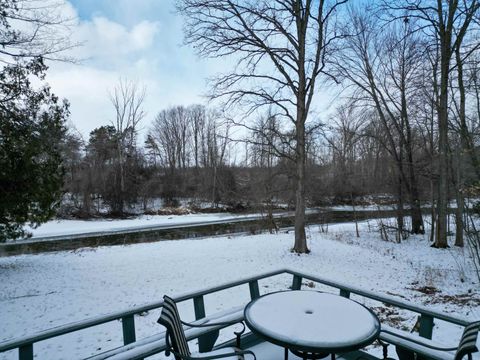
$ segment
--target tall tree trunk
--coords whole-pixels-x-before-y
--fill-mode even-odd
[[[297,253],[309,253],[310,251],[307,246],[305,228],[305,171],[306,159],[305,136],[305,124],[307,117],[307,97],[306,86],[307,82],[305,68],[307,24],[309,20],[308,14],[310,9],[304,8],[301,1],[296,0],[294,6],[298,44],[298,88],[296,96],[296,154],[295,158],[296,162],[296,194],[295,223],[295,239],[293,251]],[[324,8],[322,3],[321,8]]]
[[[354,222],[355,222],[356,237],[358,238],[360,237],[359,230],[357,214],[355,205],[355,201],[354,198],[353,193],[350,193],[351,202],[352,206]]]
[[[407,141],[406,145],[408,162],[409,190],[410,205],[411,227],[412,227],[411,232],[414,234],[425,234],[422,212],[421,213],[420,199],[417,179],[415,175],[415,168],[414,164],[412,147],[411,134],[410,126],[408,124],[407,129]]]
[[[440,80],[440,87],[439,102],[437,110],[438,114],[439,150],[439,158],[438,156],[439,170],[438,198],[437,205],[437,222],[435,243],[432,245],[437,248],[444,248],[448,247],[447,234],[447,226],[448,190],[448,100],[448,83],[451,49],[451,34],[445,34],[441,39],[441,54],[440,65],[441,69]]]
[[[460,122],[460,137],[461,151],[457,151],[456,172],[456,213],[456,227],[455,246],[464,247],[464,240],[463,236],[464,232],[464,223],[463,219],[464,213],[464,200],[462,192],[464,185],[464,175],[465,153],[470,153],[473,166],[477,173],[478,176],[479,172],[478,161],[476,154],[466,121],[466,102],[465,89],[463,77],[463,63],[461,57],[460,47],[458,45],[455,52],[458,76],[457,75],[458,88],[460,99],[459,104],[458,115]]]
[[[463,238],[464,230],[464,223],[463,219],[464,215],[464,200],[463,196],[461,192],[461,189],[457,188],[456,193],[456,202],[457,204],[455,214],[456,223],[456,227],[455,246],[463,247],[464,245],[464,236]]]
[[[306,161],[305,146],[305,124],[303,119],[305,119],[305,107],[301,100],[297,103],[297,113],[296,136],[297,143],[296,146],[296,188],[295,227],[295,241],[293,251],[297,253],[309,253],[310,251],[307,246],[305,228],[305,165]]]
[[[218,208],[217,193],[217,167],[214,163],[213,167],[212,186],[212,206],[215,206],[213,207]]]
[[[125,167],[123,154],[123,150],[119,148],[119,159],[120,181],[120,191],[118,201],[118,208],[119,214],[123,215],[124,209],[125,184]]]
[[[453,151],[450,147],[449,158],[450,172],[452,176],[451,182],[455,191],[456,208],[455,209],[455,246],[463,247],[464,243],[463,239],[464,227],[464,201],[463,196],[461,192],[463,185],[463,177],[462,170],[464,158],[461,155],[462,149],[457,146]]]
[[[475,94],[475,98],[477,118],[479,118],[480,120],[480,85],[479,81],[480,76],[476,75],[471,77],[472,78],[473,86]],[[471,160],[473,166],[476,174],[477,178],[480,179],[480,161],[478,158],[476,150],[475,152],[475,148],[473,145],[473,141],[472,141],[468,143],[472,145],[469,148],[469,153]],[[470,140],[472,140],[471,138],[470,136]]]
[[[410,197],[411,195],[410,208],[411,206],[410,212],[412,224],[412,230],[411,230],[413,234],[425,234],[424,224],[423,219],[421,207],[419,197],[418,185],[416,183],[416,179],[411,179],[411,188],[410,193],[411,191]]]
[[[433,181],[433,179],[430,179],[430,183],[431,201],[431,224],[430,241],[432,244],[435,240],[435,234],[436,214],[436,210],[435,191],[435,187]]]
[[[408,22],[404,22],[405,28],[402,45],[403,50],[402,55],[400,87],[401,95],[401,132],[400,130],[401,145],[403,144],[405,148],[407,164],[408,177],[404,179],[407,191],[409,192],[411,224],[411,232],[414,234],[424,234],[424,227],[420,204],[419,194],[417,180],[415,174],[415,169],[413,155],[413,147],[412,134],[408,109],[407,90],[407,85],[408,81],[407,76],[407,61],[406,54],[408,31]]]
[[[400,174],[398,175],[397,192],[397,224],[398,232],[399,236],[398,239],[402,239],[403,237],[405,225],[404,227],[404,205],[403,192],[402,175]]]

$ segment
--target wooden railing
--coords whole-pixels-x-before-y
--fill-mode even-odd
[[[308,280],[331,287],[337,290],[341,296],[348,297],[352,294],[358,295],[403,309],[409,310],[420,315],[420,326],[419,335],[428,339],[432,339],[433,329],[433,319],[439,319],[456,325],[465,326],[475,319],[468,319],[430,310],[430,309],[390,296],[382,295],[346,284],[289,269],[281,269],[251,277],[174,297],[177,302],[192,300],[196,320],[206,316],[203,296],[238,286],[248,284],[250,293],[250,298],[254,299],[260,296],[258,281],[279,275],[286,274],[292,275],[291,290],[301,289],[303,280]],[[23,360],[34,360],[34,344],[38,342],[117,320],[122,320],[123,342],[126,346],[136,341],[136,333],[134,315],[163,307],[163,301],[159,301],[126,310],[92,318],[58,327],[26,336],[6,341],[0,343],[0,353],[11,350],[18,349],[18,359]],[[164,349],[158,349],[159,353]]]

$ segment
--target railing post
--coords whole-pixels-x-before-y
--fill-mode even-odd
[[[259,297],[260,295],[259,291],[258,280],[254,280],[249,282],[249,286],[250,294],[251,299],[253,300]]]
[[[123,339],[124,345],[126,345],[132,343],[136,341],[134,315],[132,314],[124,317],[122,317],[122,321]]]
[[[349,291],[345,289],[340,289],[340,291],[339,295],[343,297],[348,298],[350,297],[350,291]]]
[[[205,317],[206,316],[205,311],[204,299],[202,295],[198,296],[193,298],[194,305],[195,319],[198,320]]]
[[[302,277],[297,275],[294,275],[293,277],[292,286],[292,290],[299,290],[301,289],[302,281]]]
[[[205,334],[199,337],[198,340],[199,352],[207,352],[212,350],[219,335],[219,331],[215,330]],[[194,305],[195,319],[198,320],[203,318],[206,316],[205,312],[205,308],[203,295],[201,295],[193,298]]]
[[[433,319],[433,317],[429,315],[421,314],[420,319],[419,335],[422,337],[429,339],[432,339],[433,329],[434,324]]]
[[[19,360],[33,360],[34,356],[33,355],[33,344],[27,344],[29,345],[24,345],[19,347]]]

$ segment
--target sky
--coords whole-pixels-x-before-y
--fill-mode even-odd
[[[68,99],[71,105],[71,124],[87,141],[90,131],[97,127],[111,124],[115,114],[109,96],[120,79],[138,82],[142,86],[146,86],[145,110],[147,114],[140,127],[140,132],[144,134],[157,113],[168,106],[207,102],[204,96],[207,92],[206,79],[216,73],[225,64],[217,60],[201,59],[195,55],[192,49],[183,45],[182,18],[175,13],[174,0],[64,0],[64,6],[59,10],[64,17],[72,18],[71,41],[83,44],[71,50],[68,55],[81,60],[76,64],[55,62],[51,64],[46,78],[57,96]]]
[[[207,79],[219,73],[224,73],[236,66],[233,58],[211,59],[200,59],[191,47],[183,45],[183,19],[175,10],[175,0],[41,0],[59,2],[64,5],[57,8],[60,16],[71,19],[70,41],[82,45],[72,48],[66,55],[78,59],[77,63],[53,62],[49,63],[50,68],[47,74],[47,80],[56,95],[70,102],[71,117],[69,125],[87,141],[91,131],[100,126],[112,124],[115,116],[115,111],[110,99],[110,95],[120,80],[137,82],[141,87],[146,87],[146,99],[144,105],[146,116],[139,125],[139,141],[142,142],[156,115],[162,110],[174,105],[207,104],[208,85]],[[335,103],[336,93],[322,86],[318,86],[314,103],[320,105],[323,120],[327,118],[329,109]],[[319,116],[319,112],[314,111],[313,117]]]

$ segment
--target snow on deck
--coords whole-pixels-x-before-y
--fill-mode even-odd
[[[263,234],[252,236],[229,236],[192,240],[182,240],[51,253],[0,258],[0,281],[2,288],[0,295],[0,341],[25,335],[57,326],[159,300],[165,294],[173,295],[197,290],[283,267],[287,267],[381,293],[424,304],[434,309],[474,319],[480,318],[479,305],[467,301],[461,305],[434,301],[438,294],[425,295],[417,290],[423,286],[435,287],[441,290],[441,295],[469,294],[478,299],[479,285],[471,271],[471,264],[463,256],[463,250],[455,248],[444,250],[430,248],[427,236],[414,236],[400,244],[388,243],[380,240],[378,234],[367,231],[367,224],[362,222],[360,230],[361,238],[356,238],[353,224],[330,225],[328,233],[321,233],[317,227],[312,227],[307,231],[312,254],[299,256],[290,252],[294,237],[293,233]],[[119,320],[103,325],[35,344],[34,349],[39,359],[77,359],[122,345],[122,329]],[[205,297],[207,315],[249,302],[249,287],[243,286]],[[136,317],[137,339],[157,333],[161,328],[156,322],[160,311],[152,311]],[[447,326],[440,321],[435,321],[434,339],[449,344],[456,344],[461,333],[461,328]],[[284,289],[291,284],[291,276],[280,276],[259,282],[261,293]],[[416,314],[400,311],[394,316],[402,318],[400,326],[411,328],[416,320]],[[180,303],[180,312],[185,320],[193,320],[192,302]],[[0,359],[17,359],[16,350],[0,354]],[[220,337],[231,338],[233,333],[227,329]],[[382,306],[381,303],[367,302],[367,306]],[[315,284],[315,290],[329,290]],[[364,299],[353,297],[363,303]],[[306,286],[314,286],[307,281]]]

